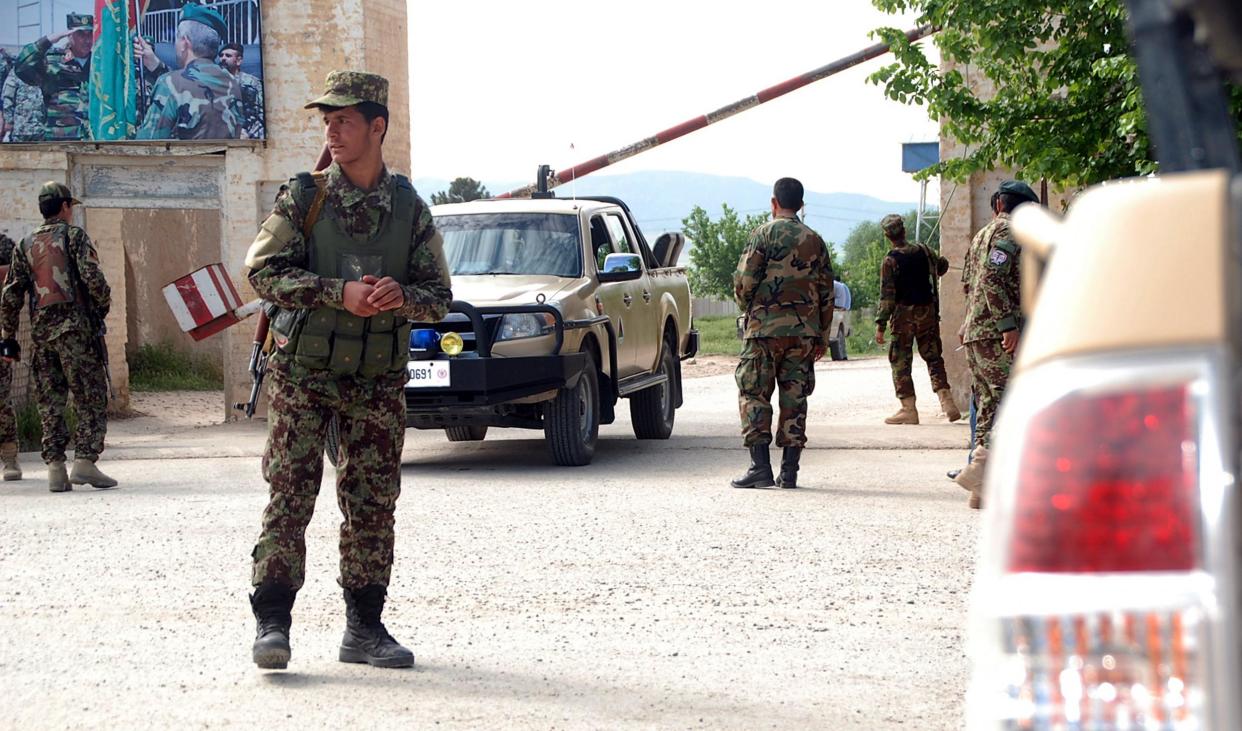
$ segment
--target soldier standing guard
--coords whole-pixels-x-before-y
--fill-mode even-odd
[[[903,218],[891,213],[882,219],[881,227],[892,247],[881,264],[881,300],[876,319],[876,343],[883,346],[885,330],[891,319],[892,339],[889,350],[889,359],[895,391],[902,407],[884,422],[888,424],[919,424],[912,373],[913,349],[917,342],[920,355],[927,365],[934,390],[949,421],[954,422],[962,417],[952,396],[943,358],[939,324],[939,305],[937,279],[947,272],[950,262],[923,244],[911,244],[907,241]]]
[[[183,8],[177,30],[175,47],[180,70],[172,72],[159,60],[150,44],[142,37],[135,37],[135,55],[140,57],[149,75],[157,76],[148,107],[136,135],[137,139],[215,140],[240,138],[242,130],[241,90],[236,79],[216,64],[215,60],[227,31],[224,19],[216,9],[188,3]]]
[[[72,13],[67,15],[67,31],[41,38],[23,48],[16,61],[14,71],[21,80],[41,90],[46,107],[46,121],[42,140],[87,140],[90,136],[88,120],[88,88],[94,25],[94,16]],[[49,58],[54,45],[67,37],[69,41],[61,59]]]
[[[800,456],[806,442],[807,399],[815,388],[814,364],[826,351],[834,305],[834,277],[827,248],[819,235],[796,218],[803,205],[803,185],[791,177],[776,181],[771,202],[773,220],[753,230],[734,276],[734,295],[746,321],[741,359],[735,371],[744,443],[751,454],[748,472],[730,483],[736,488],[767,487],[774,485],[769,453],[772,415],[771,395],[779,387],[779,423],[775,442],[783,449],[779,486],[795,489]]]
[[[104,449],[108,388],[102,356],[100,326],[110,308],[110,289],[98,264],[96,251],[85,231],[70,223],[72,205],[80,204],[64,184],[49,181],[42,186],[38,198],[44,221],[14,249],[11,265],[0,300],[0,356],[10,362],[20,357],[20,348],[15,338],[24,297],[29,299],[32,347],[31,368],[42,429],[42,458],[48,464],[49,488],[52,492],[68,492],[73,484],[90,484],[97,488],[113,487],[118,483],[100,471],[95,463]],[[65,419],[67,396],[72,392],[78,419],[74,442],[75,459],[71,473],[66,474],[65,451],[69,437]]]
[[[11,400],[11,392],[13,371],[12,364],[4,359],[0,359],[0,461],[3,465],[3,481],[21,480],[22,474],[18,461],[16,417]],[[7,276],[16,243],[6,235],[0,232],[0,287]]]
[[[1021,204],[1040,201],[1033,190],[1023,182],[1010,180],[1002,183],[993,199],[994,219],[976,234],[967,253],[963,275],[963,283],[966,296],[966,318],[958,334],[966,348],[978,405],[978,414],[971,462],[956,477],[954,481],[970,492],[969,507],[977,509],[982,506],[983,482],[990,443],[990,434],[1012,366],[1021,324],[1019,256],[1020,248],[1009,233],[1010,213]]]
[[[252,607],[258,624],[252,659],[261,668],[285,668],[290,657],[289,634],[293,602],[304,581],[305,531],[311,518],[323,471],[323,446],[330,421],[338,419],[340,444],[336,486],[338,504],[345,517],[340,529],[340,583],[344,590],[347,624],[338,659],[384,667],[410,667],[414,655],[390,636],[381,621],[393,558],[395,505],[400,491],[400,462],[405,430],[405,387],[411,321],[436,322],[446,314],[452,296],[440,238],[427,206],[405,177],[387,171],[380,147],[388,127],[388,82],[382,75],[337,70],[327,76],[326,93],[305,106],[321,112],[333,162],[323,173],[297,175],[282,193],[247,254],[250,281],[259,295],[276,307],[271,326],[276,347],[269,364],[269,436],[263,463],[271,494],[254,554]]]
[[[243,48],[239,43],[228,43],[221,48],[219,65],[237,80],[241,91],[242,124],[248,138],[253,139],[265,139],[264,110],[264,98],[262,81],[254,75],[240,70],[245,56]]]

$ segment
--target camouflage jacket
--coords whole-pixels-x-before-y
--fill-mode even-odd
[[[1020,283],[1019,262],[1020,248],[1009,234],[1009,214],[1002,213],[981,229],[973,239],[964,263],[963,284],[966,297],[966,314],[963,342],[972,342],[1000,338],[1003,332],[1018,328],[1020,320]]]
[[[253,75],[245,72],[238,72],[237,78],[241,92],[242,125],[248,139],[265,139],[264,108],[264,101],[262,81]]]
[[[14,73],[10,73],[0,89],[0,110],[10,128],[9,142],[34,142],[43,140],[44,130],[44,116],[45,108],[42,94],[39,89],[24,82]]]
[[[891,254],[920,255],[927,258],[929,271],[934,261],[935,271],[931,273],[938,278],[948,272],[949,261],[935,252],[925,245],[906,242],[901,246],[894,247],[881,263],[881,274],[880,300],[875,320],[883,330],[897,308],[900,297],[898,292],[899,268],[899,259]]]
[[[0,299],[0,337],[15,337],[22,305],[28,299],[31,303],[31,336],[35,342],[50,341],[72,330],[92,334],[88,307],[101,322],[110,309],[110,289],[100,268],[96,251],[86,232],[80,228],[54,219],[48,219],[23,240],[21,246],[14,248],[12,263]],[[35,236],[50,231],[63,236],[72,271],[34,272],[31,262],[30,249]],[[33,303],[37,295],[37,279],[51,275],[64,289],[74,292],[75,300],[34,308]],[[87,297],[90,303],[82,301]]]
[[[7,266],[11,265],[13,253],[16,243],[7,235],[0,233],[0,266]],[[0,283],[0,287],[3,287],[2,283]]]
[[[136,135],[137,139],[216,140],[240,138],[242,130],[241,88],[229,73],[212,62],[202,59],[193,59],[182,69],[161,75],[151,91],[149,105]]]
[[[327,306],[343,310],[344,279],[326,278],[309,271],[309,245],[301,233],[307,212],[300,210],[291,192],[286,189],[278,197],[275,206],[247,255],[247,265],[251,268],[249,280],[259,296],[282,307],[309,309]],[[429,206],[415,195],[415,223],[411,235],[404,303],[395,313],[409,320],[425,322],[437,321],[443,318],[452,299],[450,280],[443,252],[442,240],[433,223]],[[392,210],[394,179],[385,169],[375,190],[368,192],[353,185],[334,162],[324,173],[325,200],[320,214],[321,218],[331,217],[343,232],[362,243],[377,235]]]
[[[81,61],[72,58],[48,59],[52,45],[45,36],[24,47],[16,60],[15,73],[23,81],[41,90],[46,108],[44,140],[81,140],[90,138],[88,120],[88,88],[90,68],[90,60]]]
[[[734,297],[746,319],[744,338],[778,337],[785,336],[825,338],[830,330],[834,303],[834,276],[826,245],[817,233],[795,218],[777,217],[754,230],[741,256],[734,278]]]

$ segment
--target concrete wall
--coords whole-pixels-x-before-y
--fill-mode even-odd
[[[159,337],[168,332],[167,312],[158,291],[179,265],[187,272],[204,261],[224,261],[245,300],[254,295],[240,274],[244,255],[281,182],[313,165],[323,142],[319,115],[301,108],[306,101],[320,94],[324,78],[333,69],[358,68],[383,74],[390,80],[390,128],[384,153],[392,171],[410,173],[406,0],[266,0],[262,3],[268,140],[157,145],[125,143],[102,145],[79,143],[49,146],[0,145],[0,229],[18,239],[41,222],[36,201],[38,185],[49,179],[68,183],[84,204],[79,221],[96,240],[115,298],[109,325],[109,345],[116,374],[126,373],[125,344]],[[248,322],[214,337],[208,345],[193,346],[188,336],[175,333],[187,347],[217,349],[224,360],[225,392],[220,415],[232,418],[228,405],[247,397],[250,383],[246,368],[252,331]]]

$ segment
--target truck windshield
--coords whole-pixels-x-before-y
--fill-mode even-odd
[[[434,223],[442,235],[447,263],[452,275],[483,275],[492,274],[547,275],[562,277],[580,277],[582,269],[580,237],[577,215],[571,214],[532,213],[482,213],[437,216]]]

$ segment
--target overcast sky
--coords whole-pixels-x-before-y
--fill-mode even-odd
[[[911,28],[911,19],[884,15],[865,0],[789,0],[777,3],[693,0],[602,2],[595,0],[546,0],[531,2],[476,0],[472,2],[409,4],[413,174],[417,177],[472,177],[486,181],[532,180],[539,162],[559,170],[623,146],[871,45],[868,31],[882,25]],[[597,173],[613,174],[642,170],[680,170],[749,177],[766,183],[786,174],[800,178],[811,191],[863,193],[890,200],[918,200],[918,184],[900,170],[900,144],[936,140],[937,128],[923,110],[888,101],[865,77],[883,63],[879,58]]]

